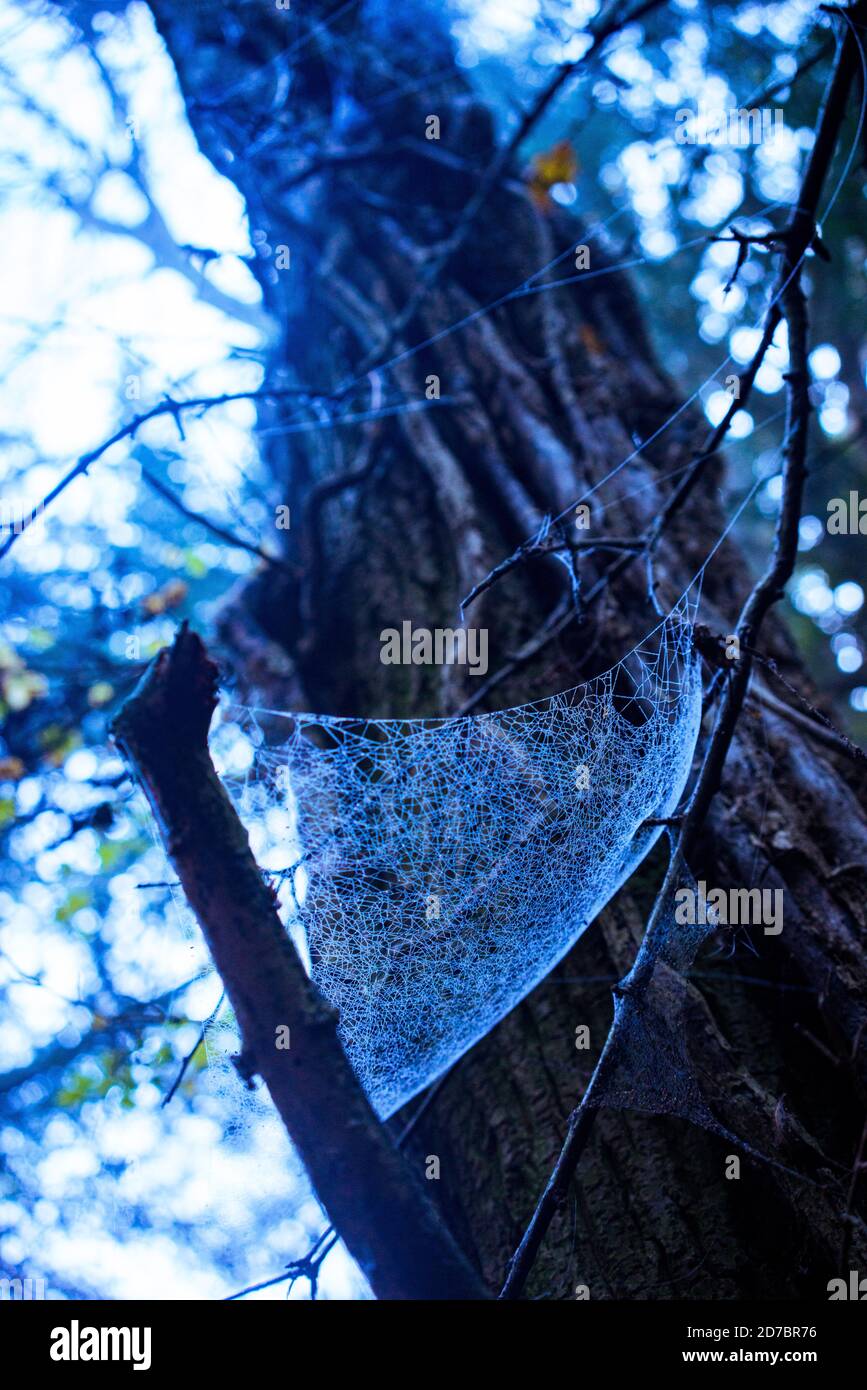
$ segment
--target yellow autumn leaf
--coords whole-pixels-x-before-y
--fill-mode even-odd
[[[527,181],[533,198],[540,210],[549,210],[553,205],[548,192],[556,184],[573,182],[580,167],[573,145],[568,139],[559,140],[547,150],[537,153],[533,158]]]

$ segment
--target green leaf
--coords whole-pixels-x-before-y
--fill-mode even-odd
[[[74,889],[68,895],[65,902],[55,910],[55,919],[60,923],[69,921],[74,914],[90,905],[92,900],[89,891],[84,889]]]

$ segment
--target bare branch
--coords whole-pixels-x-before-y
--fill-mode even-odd
[[[784,244],[781,299],[789,327],[790,370],[787,375],[787,426],[782,498],[771,562],[748,596],[736,627],[743,654],[728,676],[698,777],[676,831],[672,855],[632,969],[614,989],[614,1020],[583,1099],[570,1116],[565,1141],[548,1182],[507,1271],[501,1298],[514,1300],[521,1295],[550,1222],[566,1194],[592,1130],[624,1028],[648,987],[658,956],[658,943],[667,927],[665,912],[703,827],[712,800],[716,794],[748,688],[752,669],[751,652],[767,613],[781,597],[795,566],[803,491],[807,475],[806,460],[808,425],[810,413],[806,303],[800,281],[803,253],[813,240],[819,198],[834,152],[856,70],[858,51],[851,27],[839,43],[837,60],[819,118],[817,133]],[[867,0],[860,0],[854,11],[856,23],[863,23],[867,12]]]
[[[247,1078],[260,1074],[334,1224],[380,1298],[484,1298],[486,1294],[371,1107],[339,1043],[336,1016],[306,974],[278,914],[276,897],[253,858],[246,832],[211,761],[206,736],[216,702],[217,671],[199,639],[183,625],[172,647],[160,653],[114,721],[114,739],[143,784],[187,899],[196,914],[238,1022],[243,1046],[238,1068]],[[290,1029],[288,1050],[276,1046],[284,1028]]]
[[[291,565],[264,550],[187,507],[169,487],[147,469],[142,469],[142,476],[146,483],[183,516],[200,524],[229,545],[243,549],[275,567],[294,575],[295,571]]]
[[[22,524],[15,528],[0,547],[0,559],[4,558],[20,535],[57,499],[76,478],[82,475],[112,447],[127,438],[133,438],[142,426],[152,420],[170,414],[181,429],[180,421],[184,412],[194,410],[207,410],[239,400],[259,400],[266,401],[290,398],[298,398],[310,401],[328,399],[327,393],[316,393],[300,388],[263,388],[253,390],[229,392],[214,396],[198,397],[180,401],[167,397],[149,410],[135,416],[94,449],[81,456],[29,516],[22,517]]]

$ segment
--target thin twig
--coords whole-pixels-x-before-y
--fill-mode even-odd
[[[235,1301],[247,1295],[289,1281],[289,1292],[299,1278],[305,1277],[309,1279],[311,1288],[311,1299],[315,1301],[322,1264],[327,1256],[337,1243],[339,1237],[332,1227],[327,1227],[316,1239],[308,1252],[302,1257],[288,1265],[285,1271],[278,1275],[245,1288],[227,1297],[225,1301]]]
[[[780,276],[783,288],[781,298],[789,328],[790,370],[787,374],[787,421],[782,500],[770,564],[749,595],[736,626],[743,656],[728,675],[701,768],[677,830],[670,861],[633,966],[614,991],[614,1015],[610,1030],[582,1101],[571,1113],[563,1147],[522,1239],[509,1265],[501,1299],[520,1298],[549,1225],[567,1192],[605,1096],[606,1083],[619,1052],[624,1027],[646,991],[655,968],[660,940],[666,931],[668,903],[693,852],[721,778],[751,677],[752,660],[746,648],[753,647],[766,615],[783,594],[796,562],[803,489],[807,478],[806,457],[810,406],[807,355],[808,340],[806,306],[800,279],[802,254],[813,238],[819,198],[836,145],[856,67],[857,46],[850,28],[838,46],[838,56],[819,116],[817,133],[785,242]],[[863,22],[867,0],[859,0],[856,17]]]
[[[183,1059],[176,1076],[169,1090],[162,1101],[162,1108],[166,1107],[172,1100],[183,1080],[187,1070],[200,1046],[204,1044],[208,1026],[214,1021],[225,999],[225,991],[222,991],[216,1006],[209,1016],[202,1022],[199,1035],[193,1047]]]
[[[842,746],[854,760],[867,763],[867,753],[851,741],[846,734],[835,725],[831,719],[815,706],[782,675],[775,660],[753,650],[749,654],[778,680],[789,693],[798,700],[809,719],[769,693],[758,688],[755,692],[756,697],[772,709],[788,718],[813,736],[833,746]]]
[[[142,468],[142,477],[147,484],[182,515],[202,526],[231,546],[243,549],[271,565],[292,575],[296,572],[291,565],[241,537],[187,507],[175,493],[148,469]]]
[[[315,1278],[311,1278],[311,1297],[315,1299],[316,1283],[324,1259],[337,1242],[338,1237],[334,1227],[329,1225],[318,1236],[311,1249],[305,1257],[288,1265],[285,1272],[231,1295],[227,1301],[238,1299],[245,1295],[290,1280],[290,1287],[303,1273],[310,1277],[307,1267],[317,1250],[328,1240],[315,1264]],[[452,1065],[427,1091],[418,1107],[395,1141],[396,1148],[403,1149],[422,1118],[437,1097],[454,1070]]]

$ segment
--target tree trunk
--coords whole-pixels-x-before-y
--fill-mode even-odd
[[[310,5],[287,14],[266,3],[154,0],[151,6],[177,69],[192,124],[204,153],[242,191],[260,250],[255,269],[278,331],[266,369],[268,385],[332,389],[370,363],[461,322],[464,326],[362,381],[336,408],[359,413],[407,398],[426,407],[356,425],[285,435],[270,426],[323,415],[325,406],[264,407],[262,444],[279,501],[292,507],[285,549],[297,577],[267,567],[232,595],[219,624],[222,653],[248,701],[274,707],[381,716],[454,713],[481,685],[458,667],[382,665],[379,632],[407,620],[426,627],[453,626],[460,598],[549,515],[561,512],[638,445],[641,453],[599,495],[592,526],[615,536],[640,536],[672,489],[668,476],[700,451],[706,426],[688,411],[655,442],[649,438],[681,400],[651,349],[631,287],[619,271],[517,299],[469,319],[568,248],[588,240],[592,272],[614,260],[611,247],[562,213],[539,209],[513,169],[501,180],[394,345],[389,330],[460,218],[495,150],[492,120],[454,68],[436,19],[416,3],[386,22],[349,7],[328,29],[316,30]],[[782,1167],[743,1154],[740,1180],[725,1178],[730,1143],[675,1116],[603,1110],[569,1202],[548,1234],[528,1293],[569,1298],[582,1283],[593,1297],[824,1297],[827,1280],[867,1261],[863,1222],[846,1220],[848,1179],[862,1128],[867,1067],[864,871],[867,860],[867,814],[850,764],[785,716],[747,705],[693,872],[711,885],[784,889],[784,931],[703,959],[688,987],[688,1042],[722,1124]],[[663,865],[660,847],[547,979],[453,1069],[412,1136],[409,1153],[441,1157],[435,1195],[457,1237],[496,1290],[553,1162],[611,1020],[610,985],[630,966]],[[512,666],[478,708],[500,708],[567,688],[612,663],[656,624],[639,560],[582,611],[571,604],[567,570],[545,557],[516,568],[470,607],[468,621],[490,632],[490,672],[499,672],[555,612],[564,625],[532,660]],[[717,500],[723,460],[716,460],[661,543],[655,568],[661,599],[669,607],[698,569],[728,520]],[[746,558],[727,542],[705,576],[703,620],[729,632],[749,582]],[[790,680],[805,681],[780,624],[768,631],[768,648]],[[585,595],[611,557],[595,552],[580,564]],[[590,1026],[593,1054],[575,1051],[575,1027]],[[424,403],[430,376],[438,377],[442,400]],[[428,116],[439,116],[441,139],[425,139]],[[291,269],[278,269],[277,247],[290,247]],[[327,154],[351,149],[358,158],[329,161]],[[554,278],[574,273],[571,255]]]

